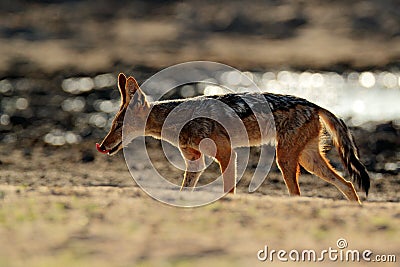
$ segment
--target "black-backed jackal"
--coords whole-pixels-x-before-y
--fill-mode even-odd
[[[275,136],[273,136],[276,146],[276,161],[281,171],[290,195],[295,196],[300,195],[298,179],[300,165],[310,172],[337,187],[345,196],[348,200],[360,202],[359,198],[352,183],[341,177],[329,163],[323,152],[323,141],[326,130],[332,136],[333,142],[345,167],[353,180],[367,195],[370,185],[370,179],[366,169],[359,159],[357,148],[350,132],[342,120],[338,118],[330,112],[306,100],[292,96],[266,93],[257,93],[258,97],[262,96],[268,103],[275,123]],[[133,77],[127,79],[125,75],[121,73],[118,78],[118,85],[121,95],[121,106],[113,121],[110,131],[101,143],[96,145],[98,151],[110,155],[117,153],[123,147],[122,136],[122,127],[127,109],[130,102],[133,109],[134,121],[147,120],[144,134],[161,140],[161,133],[164,122],[170,112],[183,102],[206,102],[210,99],[218,100],[231,107],[242,121],[248,134],[248,146],[254,146],[262,144],[260,139],[261,131],[255,115],[249,106],[242,98],[246,96],[250,97],[256,93],[232,94],[213,96],[201,96],[189,99],[149,102]],[[187,168],[183,177],[182,187],[195,187],[202,171],[191,171],[204,165],[204,153],[199,146],[200,142],[205,138],[210,138],[214,142],[216,149],[213,156],[219,164],[223,178],[224,192],[235,192],[236,184],[236,156],[226,131],[220,124],[206,118],[197,118],[185,125],[180,132],[177,146],[185,160]],[[131,125],[132,132],[135,126]]]

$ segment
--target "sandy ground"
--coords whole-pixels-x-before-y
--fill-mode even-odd
[[[336,241],[340,238],[346,238],[349,249],[372,250],[375,254],[396,255],[398,261],[400,254],[400,234],[399,177],[387,175],[373,179],[371,192],[368,200],[361,206],[347,202],[334,187],[310,175],[302,174],[301,187],[304,197],[289,198],[279,173],[272,172],[259,190],[252,194],[247,193],[246,173],[235,196],[228,196],[212,204],[199,208],[176,208],[161,203],[149,197],[133,182],[121,154],[114,157],[93,154],[95,160],[85,163],[81,157],[90,155],[92,143],[79,148],[51,148],[37,147],[29,151],[6,151],[3,146],[0,156],[2,171],[0,179],[0,266],[205,266],[250,266],[272,264],[257,260],[257,252],[266,245],[271,249],[300,250],[311,249],[321,251],[330,247],[337,250]],[[158,168],[172,169],[159,155],[160,150],[156,147],[149,149]],[[172,171],[178,184],[182,173]],[[398,266],[398,262],[382,264],[386,266]],[[216,174],[215,170],[209,170],[208,177]],[[333,263],[326,260],[330,265],[339,266],[339,262]],[[362,263],[351,263],[356,267]],[[284,263],[291,266],[294,262]],[[275,258],[274,265],[279,262]]]

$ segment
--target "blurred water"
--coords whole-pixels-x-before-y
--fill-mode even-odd
[[[267,92],[279,94],[289,94],[304,98],[321,106],[331,111],[337,115],[345,119],[350,126],[362,126],[369,122],[380,122],[391,121],[400,126],[400,72],[396,71],[391,72],[385,71],[348,72],[341,75],[334,72],[310,72],[278,71],[276,72],[243,72],[246,76],[253,80],[262,92]],[[196,84],[194,85],[186,85],[180,89],[180,95],[184,97],[202,94],[210,95],[217,94],[223,94],[230,91],[213,84]],[[252,86],[248,79],[244,79],[234,71],[230,73],[221,73],[219,80],[225,84],[239,87],[239,91],[248,91]],[[216,82],[216,80],[205,79],[206,82]]]
[[[116,88],[116,75],[109,73],[88,77],[69,77],[60,81],[51,91],[45,81],[26,79],[6,79],[0,80],[0,129],[3,142],[16,142],[15,131],[35,126],[49,125],[47,132],[42,133],[42,140],[47,143],[58,146],[68,144],[78,143],[88,136],[96,137],[103,136],[110,126],[114,115],[117,111],[120,103],[118,90]],[[327,72],[267,71],[269,72],[245,72],[245,75],[252,79],[263,92],[294,95],[305,98],[331,111],[337,115],[345,119],[347,123],[353,126],[362,126],[369,122],[381,122],[392,121],[396,125],[400,125],[400,71],[349,72],[342,74]],[[187,84],[165,97],[190,97],[203,94],[209,95],[227,93],[226,89],[208,83],[216,80],[204,79],[205,83]],[[245,91],[252,86],[249,81],[233,73],[219,73],[219,79],[223,83],[239,87],[241,91]],[[157,94],[157,87],[155,83],[153,93]]]
[[[297,72],[281,71],[277,73],[270,72],[252,75],[257,84],[264,91],[275,93],[297,95],[328,109],[337,115],[346,119],[349,124],[353,126],[360,126],[368,122],[394,121],[396,124],[400,124],[400,72],[352,72],[341,75],[333,72],[316,73],[306,72]]]

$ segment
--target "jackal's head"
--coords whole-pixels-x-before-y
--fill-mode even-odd
[[[149,106],[145,95],[141,90],[136,80],[132,77],[127,78],[123,73],[120,73],[118,77],[118,86],[121,96],[121,104],[119,110],[115,116],[113,120],[111,128],[109,132],[101,143],[101,144],[96,143],[96,147],[98,151],[104,154],[113,155],[117,153],[122,147],[123,149],[122,131],[124,120],[125,115],[128,109],[129,104],[132,100],[132,102],[129,113],[132,113],[140,118],[141,113],[147,112]],[[131,125],[131,127],[135,125]]]

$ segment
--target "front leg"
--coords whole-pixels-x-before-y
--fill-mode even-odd
[[[204,155],[199,151],[195,149],[187,147],[182,147],[180,148],[183,158],[184,156],[186,167],[186,169],[184,174],[184,178],[181,187],[181,191],[186,187],[190,187],[194,190],[199,178],[202,173],[205,166]]]
[[[236,190],[237,175],[236,171],[237,165],[237,153],[231,148],[230,141],[226,137],[221,135],[216,141],[217,151],[216,158],[220,166],[221,173],[222,173],[224,193],[231,193],[235,194]]]
[[[223,179],[223,185],[224,193],[231,193],[235,194],[236,192],[237,173],[236,172],[237,165],[236,161],[237,155],[235,151],[231,150],[230,151],[223,154],[217,154],[217,159],[219,163]]]

